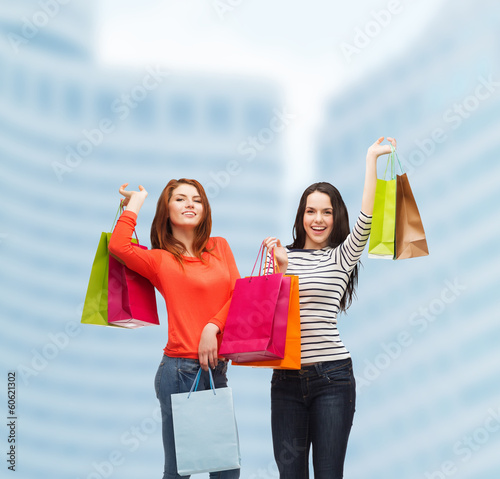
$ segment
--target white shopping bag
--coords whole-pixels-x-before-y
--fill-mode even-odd
[[[189,393],[172,394],[171,398],[176,455],[178,475],[187,475],[205,472],[213,472],[240,468],[240,455],[238,434],[234,411],[232,392],[231,388],[227,387],[214,389],[212,374],[209,368],[211,389],[202,391],[196,391],[200,377],[201,372],[200,368]]]

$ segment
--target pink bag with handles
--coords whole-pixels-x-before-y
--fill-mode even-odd
[[[108,288],[108,323],[114,325],[130,328],[137,328],[145,326],[159,325],[159,319],[157,311],[157,305],[154,287],[148,279],[130,269],[120,262],[110,254],[109,259]],[[146,247],[138,244],[132,243],[133,246],[138,248],[147,249]]]
[[[145,326],[159,325],[159,320],[154,286],[149,280],[126,266],[119,260],[110,253],[109,258],[108,283],[108,324],[115,326],[119,326],[127,328],[137,328]],[[147,247],[140,245],[134,229],[135,239],[130,243],[135,247],[147,250]],[[120,202],[119,212],[123,212],[122,202]]]
[[[274,257],[270,262],[269,267],[264,267],[264,275],[252,276],[260,256],[260,264],[259,273],[261,273],[264,251],[263,245],[261,245],[251,276],[237,280],[235,286],[226,322],[219,354],[227,358],[238,362],[255,361],[262,361],[272,359],[280,359],[284,358],[291,281],[281,273],[268,273],[274,270]]]

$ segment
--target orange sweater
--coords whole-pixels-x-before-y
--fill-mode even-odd
[[[207,245],[207,249],[213,248],[211,253],[203,253],[204,263],[199,259],[184,256],[184,269],[171,253],[161,249],[145,250],[131,246],[131,237],[136,224],[137,214],[126,210],[118,220],[109,244],[109,251],[120,259],[131,269],[148,278],[165,299],[168,316],[168,342],[164,350],[167,356],[198,359],[198,346],[202,331],[207,323],[214,323],[223,331],[235,282],[240,276],[231,250],[226,240],[220,237],[211,237]],[[219,333],[219,347],[221,338]]]

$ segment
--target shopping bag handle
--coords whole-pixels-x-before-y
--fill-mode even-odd
[[[396,151],[396,150],[392,144],[390,144],[391,149],[384,173],[384,175],[383,179],[385,180],[389,164],[391,165],[391,178],[392,180],[396,178],[395,171],[395,167],[396,165],[395,160],[396,158],[402,175],[403,173],[404,175],[404,170],[402,166],[398,155]]]
[[[264,242],[262,242],[259,249],[258,254],[248,281],[251,282],[257,263],[260,257],[260,263],[258,272],[260,277],[262,275],[267,278],[270,274],[273,274],[277,271],[279,274],[279,267],[275,257],[274,249],[272,249],[272,254],[269,263],[267,257],[270,250],[266,247],[264,247]],[[264,270],[262,267],[263,261],[264,263]],[[266,257],[265,262],[264,259],[264,254]]]
[[[250,277],[250,280],[252,276],[253,277],[256,266],[260,256],[259,276],[260,276],[262,271],[262,267],[264,251],[264,242],[262,242],[259,249],[256,260],[253,267]]]
[[[123,203],[124,200],[122,199],[119,206],[116,214],[110,231],[112,232],[114,229],[118,216],[122,214],[124,210]],[[136,239],[138,246],[140,244],[138,238],[135,228],[134,228],[133,232]]]
[[[267,267],[267,269],[268,275],[270,270],[274,273],[280,273],[280,270],[279,265],[276,259],[275,253],[275,249],[273,247],[270,251],[270,249],[266,248],[266,252],[265,254],[266,258],[264,266],[264,270],[265,272]],[[271,256],[268,264],[268,254],[272,252]],[[272,270],[271,267],[271,263],[272,265]]]
[[[201,375],[201,371],[202,371],[201,367],[200,367],[193,383],[190,390],[187,398],[189,399],[189,398],[192,393],[193,392],[197,391],[198,386]],[[212,373],[210,368],[209,368],[210,386],[212,390],[214,395],[216,395],[215,389],[214,386]]]

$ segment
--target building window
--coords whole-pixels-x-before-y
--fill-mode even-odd
[[[227,133],[231,131],[233,121],[232,112],[233,109],[227,100],[222,98],[214,98],[208,102],[206,111],[207,129],[212,132],[216,133]]]
[[[175,131],[181,132],[184,131],[192,131],[195,126],[195,108],[193,102],[193,100],[184,96],[178,96],[171,98],[167,106],[167,113],[168,125]]]
[[[47,114],[51,111],[54,104],[53,85],[51,84],[50,79],[46,77],[41,77],[36,87],[36,102],[39,112],[43,114]]]
[[[251,103],[247,104],[243,114],[244,116],[244,123],[243,127],[246,133],[254,134],[263,128],[268,128],[273,115],[272,108],[269,103],[255,102]]]
[[[67,84],[63,94],[63,106],[65,111],[66,117],[70,120],[76,120],[82,117],[83,113],[83,96],[80,84],[75,83]]]
[[[12,98],[15,103],[20,104],[24,104],[27,96],[27,77],[26,73],[24,69],[18,67],[13,71],[12,82]]]

